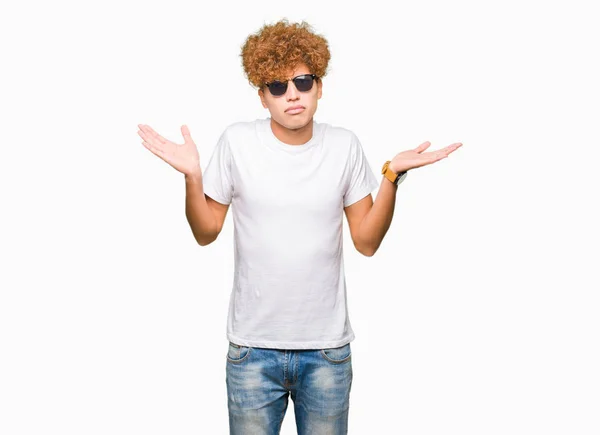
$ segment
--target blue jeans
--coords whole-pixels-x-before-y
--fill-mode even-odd
[[[240,346],[230,342],[227,355],[226,372],[230,435],[272,435],[279,434],[288,403],[288,395],[293,399],[297,430],[299,435],[347,434],[350,390],[352,382],[352,371],[350,343],[337,348],[303,350],[299,349],[287,350]]]

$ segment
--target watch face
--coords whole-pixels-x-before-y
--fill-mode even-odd
[[[399,173],[395,181],[396,186],[397,185],[401,183],[400,182],[404,180],[405,176],[408,173],[405,171]]]

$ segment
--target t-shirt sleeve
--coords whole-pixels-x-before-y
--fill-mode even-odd
[[[352,132],[351,139],[351,149],[350,156],[348,160],[348,172],[350,177],[347,190],[346,190],[343,201],[344,207],[351,205],[371,193],[374,189],[378,187],[379,183],[372,169],[369,164],[361,144],[356,135]]]
[[[233,194],[232,159],[227,133],[225,130],[219,139],[207,166],[202,175],[204,193],[216,201],[223,204],[227,205],[231,203]]]

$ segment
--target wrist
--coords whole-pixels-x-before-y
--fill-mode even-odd
[[[184,176],[186,182],[195,183],[201,182],[202,180],[202,174],[201,170],[198,169],[188,173],[185,173]]]
[[[391,162],[389,165],[390,170],[397,174],[403,174],[401,173],[406,172],[406,170],[400,170]]]
[[[383,166],[381,172],[384,176],[386,178],[393,184],[397,187],[402,181],[406,178],[407,172],[406,170],[398,172],[398,169],[393,166],[393,162],[388,160]]]

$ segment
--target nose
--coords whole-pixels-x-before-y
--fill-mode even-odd
[[[296,88],[294,83],[290,79],[286,93],[286,97],[287,101],[294,101],[298,99],[299,97],[299,92]]]

